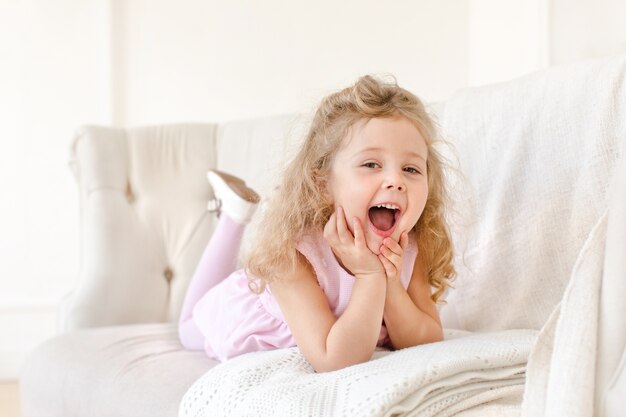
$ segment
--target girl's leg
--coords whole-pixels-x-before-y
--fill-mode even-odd
[[[238,178],[222,172],[212,170],[207,173],[207,178],[213,189],[215,199],[209,203],[209,210],[217,210],[221,213],[218,224],[205,250],[190,282],[183,305],[179,321],[179,337],[183,345],[188,349],[203,349],[204,337],[195,324],[193,318],[193,310],[198,301],[212,288],[221,282],[236,269],[238,255],[245,226],[250,220],[256,209],[259,197],[255,191],[247,187],[244,181]]]
[[[218,284],[235,271],[237,264],[237,259],[245,226],[232,220],[228,215],[221,213],[215,230],[205,250],[189,284],[183,305],[179,321],[179,338],[186,349],[203,349],[204,337],[193,321],[193,309],[198,301],[212,288]]]

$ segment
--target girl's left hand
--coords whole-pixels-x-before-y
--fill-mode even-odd
[[[400,281],[400,276],[404,251],[408,244],[408,236],[407,232],[402,232],[399,243],[389,237],[385,238],[381,244],[379,258],[384,267],[387,278],[387,284],[393,284]]]

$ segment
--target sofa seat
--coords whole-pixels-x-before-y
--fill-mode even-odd
[[[175,324],[158,323],[103,327],[76,331],[58,336],[48,341],[32,352],[22,372],[21,383],[23,414],[56,417],[90,416],[95,417],[146,417],[175,416],[182,396],[194,381],[219,362],[209,359],[202,351],[185,351],[178,340]],[[35,411],[33,407],[46,407]]]

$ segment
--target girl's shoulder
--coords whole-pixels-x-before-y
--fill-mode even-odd
[[[330,247],[324,238],[322,232],[310,232],[301,236],[298,240],[296,246],[297,251],[306,258],[306,260],[317,272],[321,267],[326,268],[333,259],[334,261],[334,256]]]
[[[286,262],[277,267],[277,277],[276,282],[287,282],[292,281],[297,278],[301,278],[305,276],[316,276],[314,267],[316,262],[311,260],[319,259],[322,255],[320,244],[320,236],[317,236],[313,233],[305,233],[298,238],[294,239],[295,244],[293,246],[289,245],[285,250],[295,250],[295,258],[291,258],[295,261],[294,263]]]

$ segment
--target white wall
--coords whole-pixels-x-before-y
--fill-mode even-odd
[[[469,0],[469,43],[468,86],[476,86],[505,81],[549,66],[548,0],[505,1],[499,0]]]
[[[120,122],[134,125],[167,121],[196,120],[223,120],[289,112],[309,112],[323,95],[334,89],[346,86],[365,73],[393,73],[402,84],[431,100],[441,100],[467,84],[467,0],[400,0],[388,3],[372,0],[321,0],[313,2],[273,0],[255,2],[242,0],[222,2],[196,0],[170,1],[136,0],[128,6],[127,39],[123,63],[126,69],[125,119]]]
[[[77,198],[72,178],[66,164],[70,139],[77,125],[83,123],[110,123],[109,78],[107,6],[107,1],[57,0],[53,2],[43,1],[17,1],[1,0],[0,5],[0,313],[0,378],[16,375],[26,351],[55,332],[56,309],[60,296],[72,286],[78,270]]]
[[[443,101],[459,88],[502,81],[551,65],[626,51],[626,3],[615,0],[400,0],[386,3],[370,0],[267,1],[153,0],[0,0],[0,335],[0,379],[16,376],[27,351],[55,333],[56,307],[61,296],[73,287],[78,269],[78,209],[74,183],[66,163],[69,145],[76,126],[87,123],[126,125],[188,121],[218,121],[280,113],[311,111],[321,95],[352,82],[360,74],[388,72],[395,74],[400,83],[430,101]]]
[[[550,0],[550,63],[555,64],[562,64],[574,62],[584,59],[594,58],[626,52],[626,0]]]

